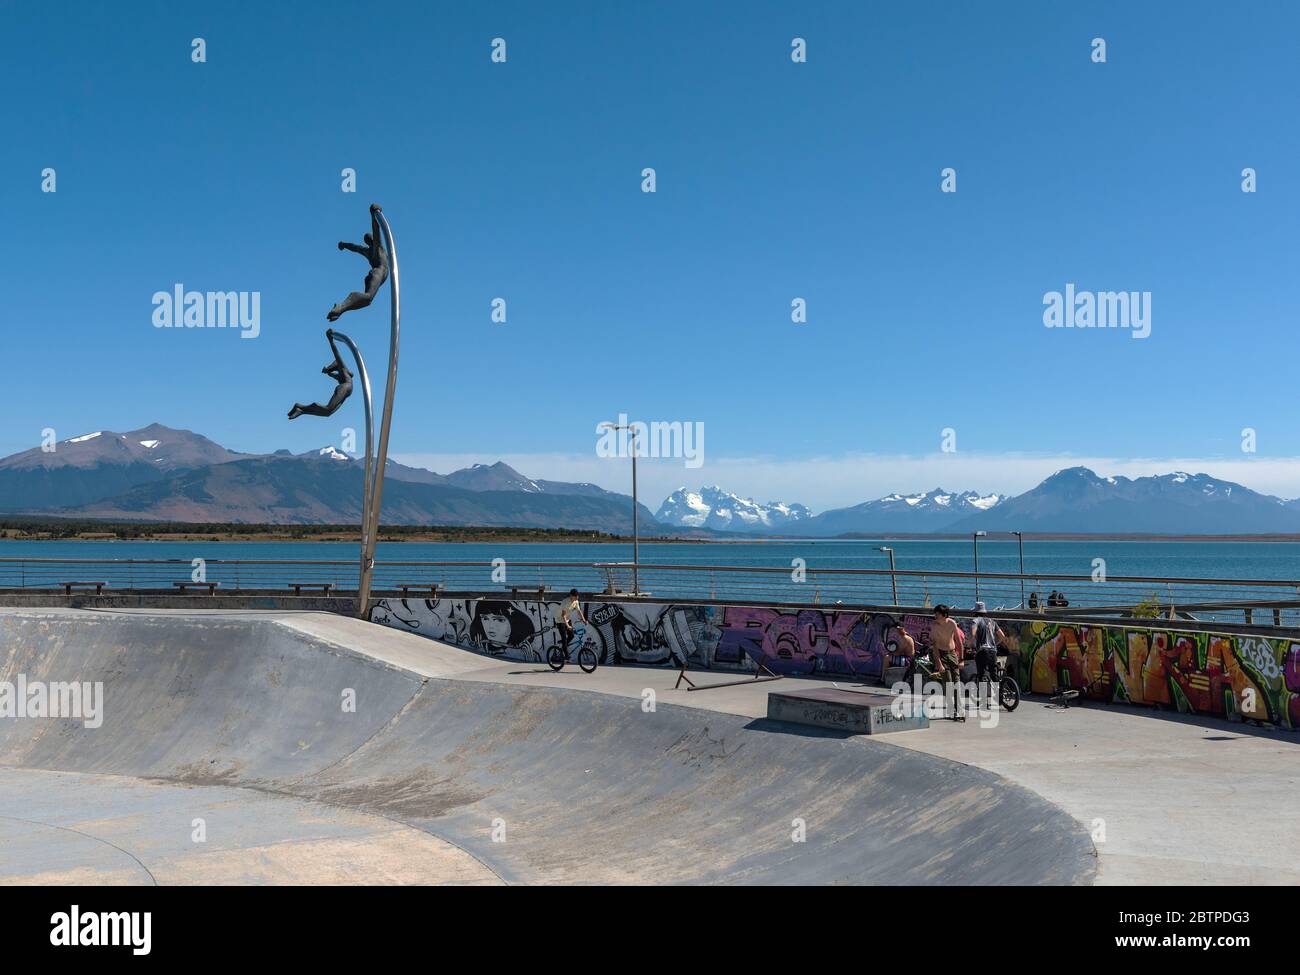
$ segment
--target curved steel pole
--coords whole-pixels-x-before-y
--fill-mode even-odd
[[[359,579],[364,576],[368,547],[367,543],[369,536],[369,517],[373,484],[373,429],[372,394],[365,363],[357,346],[348,336],[336,330],[332,334],[350,350],[355,360],[363,394],[366,430],[365,451],[365,465],[361,522],[361,575]]]
[[[381,209],[376,213],[387,244],[390,267],[391,329],[387,380],[377,453],[369,501],[368,524],[363,532],[363,549],[357,613],[364,620],[368,615],[368,603],[372,585],[375,546],[378,532],[389,436],[398,362],[400,335],[400,287],[398,255],[390,226]]]

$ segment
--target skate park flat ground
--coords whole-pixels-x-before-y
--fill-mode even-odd
[[[21,610],[0,610],[0,680],[104,681],[104,721],[98,730],[70,718],[0,721],[0,882],[17,883],[1294,883],[1300,881],[1300,839],[1285,829],[1297,784],[1295,738],[1284,733],[1118,708],[1050,708],[1031,697],[994,727],[934,721],[930,729],[868,740],[766,721],[767,691],[827,683],[792,679],[696,691],[676,690],[674,669],[605,666],[591,674],[490,657],[380,626],[320,612]],[[735,676],[691,671],[700,686]],[[647,689],[654,692],[655,711],[643,709]],[[354,712],[339,703],[351,691]]]

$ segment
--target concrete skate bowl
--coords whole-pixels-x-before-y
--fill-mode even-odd
[[[0,682],[103,682],[102,725],[68,717],[0,718],[0,882],[37,883],[795,883],[976,884],[1091,883],[1097,867],[1091,842],[1080,824],[1040,797],[987,772],[872,740],[824,735],[785,725],[664,704],[648,714],[637,698],[418,675],[271,619],[0,610]]]

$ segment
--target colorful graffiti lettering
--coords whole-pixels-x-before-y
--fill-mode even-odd
[[[886,651],[884,634],[894,623],[894,618],[880,614],[868,617],[861,613],[813,610],[784,611],[762,608],[726,607],[718,651],[728,662],[748,659],[754,667],[761,665],[779,674],[811,674],[818,673],[880,676]]]
[[[1283,667],[1283,689],[1288,698],[1288,713],[1290,721],[1290,727],[1300,727],[1300,643],[1291,643],[1285,655],[1285,663]]]
[[[1244,718],[1299,727],[1300,709],[1296,702],[1297,687],[1288,685],[1284,677],[1285,641],[1273,641],[1260,637],[1092,625],[1032,623],[1003,627],[1016,635],[1020,680],[1030,691],[1049,694],[1064,688],[1080,689],[1086,699],[1170,708],[1185,713]]]

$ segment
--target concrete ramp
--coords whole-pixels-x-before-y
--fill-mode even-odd
[[[291,619],[255,616],[138,615],[0,610],[0,682],[103,682],[103,721],[97,729],[70,717],[0,719],[0,881],[216,883],[332,882],[861,883],[906,884],[1089,883],[1096,872],[1093,847],[1081,825],[1049,802],[990,773],[888,744],[767,721],[661,704],[648,713],[639,699],[433,676],[482,668],[485,658],[411,637],[390,653],[334,643]],[[357,623],[387,647],[405,635]]]

